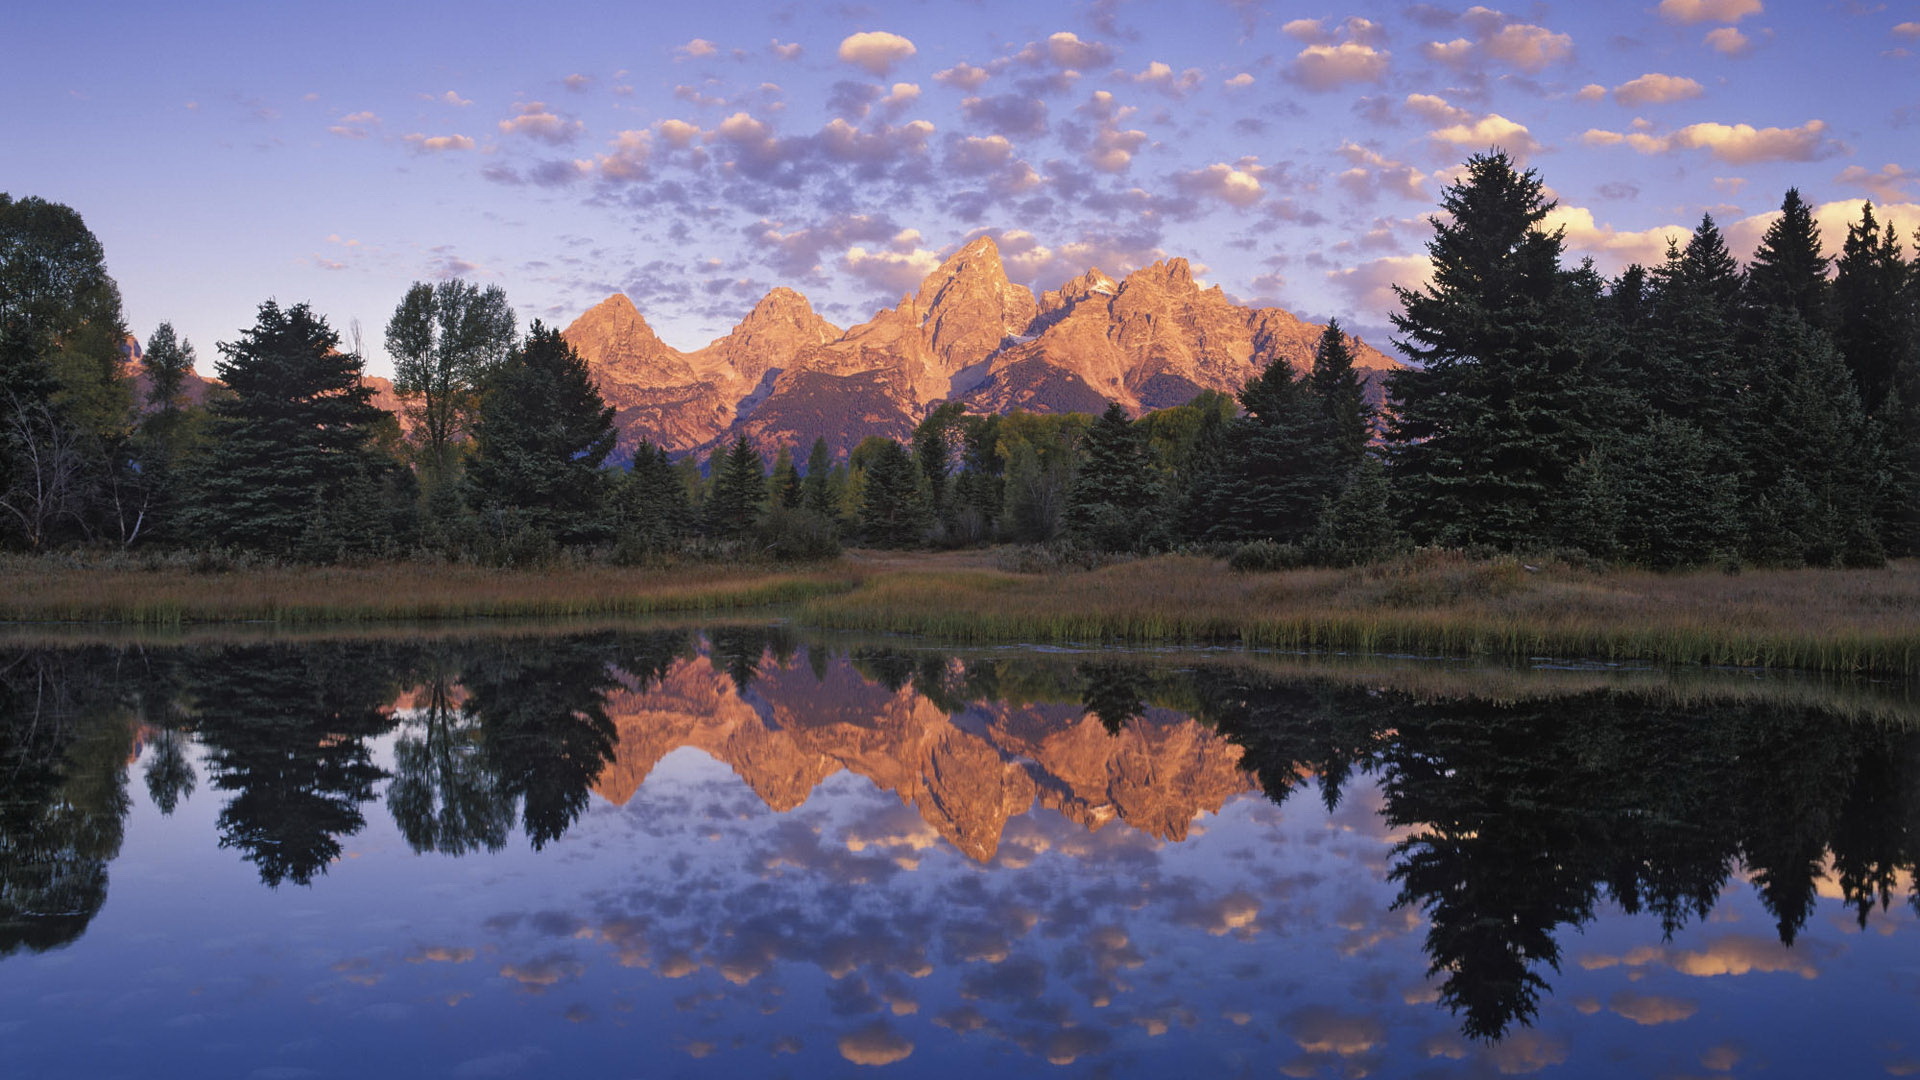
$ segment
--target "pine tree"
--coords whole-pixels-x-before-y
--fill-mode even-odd
[[[1316,563],[1334,566],[1358,565],[1390,555],[1404,544],[1404,537],[1392,515],[1389,483],[1384,466],[1375,455],[1365,454],[1338,495],[1321,510],[1307,544],[1309,558]]]
[[[391,481],[395,463],[374,452],[373,440],[386,415],[371,403],[372,391],[362,383],[362,358],[338,351],[339,336],[304,303],[283,309],[270,300],[260,306],[255,326],[242,331],[239,341],[219,345],[223,357],[215,369],[232,394],[213,403],[207,452],[196,462],[190,479],[191,503],[183,525],[198,539],[286,556],[295,555],[304,541],[312,552],[314,535],[332,533],[339,527],[326,521],[329,507],[349,499],[351,487]],[[374,549],[386,540],[377,522],[367,522],[357,535],[338,538],[359,551]]]
[[[922,541],[930,523],[930,513],[923,497],[913,456],[895,440],[886,439],[877,445],[865,470],[865,480],[859,507],[860,532],[867,543],[882,547],[900,548],[915,546]]]
[[[1901,253],[1900,242],[1894,227],[1880,228],[1870,202],[1863,206],[1861,220],[1849,227],[1832,286],[1832,324],[1837,346],[1851,374],[1863,408],[1871,415],[1879,416],[1895,386],[1903,355],[1912,345],[1912,335],[1903,311],[1909,269]]]
[[[709,490],[703,512],[703,528],[707,535],[724,540],[742,539],[752,532],[766,501],[767,479],[762,458],[745,436],[739,436],[723,458],[716,448]]]
[[[1081,446],[1081,459],[1068,494],[1063,524],[1071,535],[1099,549],[1117,551],[1138,550],[1151,546],[1159,537],[1164,523],[1155,520],[1157,496],[1144,446],[1125,408],[1112,402],[1098,420],[1088,428]]]
[[[806,509],[831,519],[838,516],[830,488],[831,456],[824,438],[817,437],[809,453],[803,485],[801,506]]]
[[[1228,421],[1216,437],[1203,430],[1186,517],[1192,533],[1209,541],[1271,540],[1286,543],[1300,542],[1312,531],[1317,510],[1338,489],[1329,454],[1332,427],[1320,401],[1308,395],[1305,380],[1296,378],[1288,361],[1276,356],[1259,377],[1249,381],[1238,396],[1247,415]]]
[[[665,550],[677,544],[692,532],[693,517],[685,487],[664,449],[643,441],[635,450],[633,461],[616,494],[619,542],[650,552]]]
[[[1392,317],[1404,352],[1419,365],[1395,373],[1388,384],[1394,403],[1388,436],[1394,488],[1416,536],[1449,544],[1487,543],[1509,548],[1540,541],[1548,530],[1542,507],[1586,448],[1591,387],[1578,344],[1566,276],[1560,268],[1561,234],[1541,232],[1540,224],[1552,207],[1535,172],[1519,172],[1504,153],[1470,158],[1464,175],[1442,197],[1447,219],[1432,219],[1436,237],[1427,244],[1434,268],[1432,285],[1418,291],[1395,287],[1404,310]]]
[[[1001,417],[997,414],[967,417],[964,429],[964,444],[961,469],[954,482],[957,527],[962,540],[980,542],[990,538],[1004,510],[1006,461],[999,448]]]
[[[930,513],[943,534],[950,533],[955,525],[952,484],[956,452],[960,446],[965,418],[965,406],[959,402],[944,402],[934,407],[916,427],[913,437],[913,452],[924,486]]]
[[[1828,259],[1823,253],[1819,233],[1810,208],[1802,199],[1797,188],[1789,188],[1783,199],[1779,217],[1768,227],[1748,267],[1744,297],[1751,322],[1764,326],[1768,310],[1791,310],[1812,326],[1824,325],[1828,307]]]
[[[800,508],[803,492],[802,481],[794,462],[791,448],[783,445],[778,451],[769,480],[768,506],[786,509]]]
[[[1312,370],[1305,379],[1306,389],[1324,420],[1326,467],[1336,486],[1344,486],[1347,478],[1364,461],[1373,432],[1374,410],[1365,398],[1362,380],[1356,371],[1350,342],[1335,319],[1329,321],[1316,347]]]
[[[535,321],[526,340],[509,354],[488,384],[474,428],[474,455],[465,476],[471,504],[484,515],[502,520],[511,518],[562,543],[590,543],[606,538],[609,523],[604,513],[605,479],[600,469],[615,445],[614,414],[592,382],[583,359],[560,334]]]

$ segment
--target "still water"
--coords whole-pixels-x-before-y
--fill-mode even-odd
[[[1324,664],[1237,655],[941,651],[924,645],[809,641],[775,626],[534,636],[0,650],[0,1077],[1015,1076],[1872,1076],[1920,1074],[1920,711],[1909,687],[1582,671],[1484,671],[1433,663]]]

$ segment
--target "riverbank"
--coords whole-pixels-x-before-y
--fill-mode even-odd
[[[1671,574],[1613,571],[1426,552],[1372,567],[1234,574],[1218,560],[1174,555],[1122,562],[1095,570],[1038,574],[1011,572],[982,552],[887,554],[859,552],[831,564],[789,570],[697,564],[658,570],[595,566],[515,571],[423,564],[353,567],[244,569],[202,573],[89,566],[51,558],[0,561],[0,622],[123,624],[164,627],[250,622],[280,627],[494,618],[564,618],[778,610],[803,626],[921,635],[957,642],[1197,644],[1510,659],[1548,657],[1920,675],[1920,566],[1910,561],[1879,570],[1780,570]]]

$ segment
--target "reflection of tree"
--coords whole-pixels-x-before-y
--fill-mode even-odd
[[[1133,721],[1143,717],[1146,708],[1144,700],[1151,686],[1146,669],[1137,664],[1117,663],[1081,663],[1075,669],[1082,683],[1082,704],[1088,714],[1095,716],[1110,734],[1117,734]]]
[[[502,794],[499,780],[489,768],[478,717],[455,697],[456,660],[445,647],[434,650],[425,663],[425,683],[416,691],[420,699],[415,714],[405,720],[394,747],[395,774],[387,789],[388,808],[413,851],[461,854],[480,849],[491,851],[502,848],[512,821],[512,804]]]
[[[479,719],[485,765],[506,804],[520,803],[523,828],[536,850],[561,836],[587,807],[590,788],[613,757],[618,735],[606,711],[606,696],[621,687],[612,667],[619,654],[618,642],[607,634],[588,637],[483,643],[467,659],[462,679],[470,694],[469,709]]]
[[[798,647],[790,631],[781,626],[728,626],[711,629],[707,633],[711,649],[710,659],[715,668],[726,672],[738,690],[744,691],[758,675],[762,660],[770,651],[777,663],[785,664]]]
[[[29,653],[0,660],[0,958],[24,948],[38,953],[77,941],[106,900],[108,863],[118,854],[130,801],[125,788],[125,763],[132,749],[132,716],[119,700],[108,657],[89,653]]]
[[[372,798],[374,783],[385,775],[373,764],[365,739],[387,731],[392,721],[380,710],[394,698],[398,663],[379,646],[328,643],[301,646],[281,645],[223,648],[195,659],[189,681],[199,735],[207,750],[213,788],[236,793],[220,813],[221,846],[239,848],[268,884],[307,884],[340,853],[339,838],[357,833],[364,825],[360,804]]]
[[[1657,917],[1668,935],[1711,911],[1737,857],[1744,862],[1784,941],[1790,943],[1813,910],[1816,882],[1830,850],[1843,894],[1863,921],[1874,904],[1889,904],[1896,875],[1920,857],[1920,735],[1848,723],[1816,711],[1747,704],[1681,707],[1624,694],[1597,692],[1542,701],[1419,700],[1408,695],[1264,684],[1254,678],[1204,671],[1195,675],[1201,712],[1244,747],[1243,761],[1277,802],[1286,799],[1305,773],[1318,773],[1332,805],[1340,778],[1357,765],[1382,774],[1388,823],[1413,830],[1395,847],[1391,875],[1402,887],[1398,903],[1418,907],[1430,920],[1426,946],[1446,1004],[1470,1035],[1497,1039],[1514,1021],[1529,1022],[1548,987],[1545,969],[1558,966],[1560,929],[1587,923],[1601,898]]]
[[[158,730],[148,745],[149,758],[144,775],[149,794],[154,804],[164,815],[171,815],[182,799],[191,795],[197,784],[197,775],[188,754],[188,736],[169,727]]]

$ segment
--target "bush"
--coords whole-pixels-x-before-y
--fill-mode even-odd
[[[836,534],[835,524],[830,518],[813,510],[775,506],[764,515],[755,530],[755,539],[760,552],[766,557],[782,562],[824,561],[838,557],[842,549]]]
[[[995,552],[994,564],[1000,569],[1021,574],[1038,574],[1094,570],[1118,561],[1115,555],[1079,544],[1069,539],[1062,539],[1045,544],[1023,545],[1001,548]]]
[[[1271,540],[1263,539],[1244,543],[1234,550],[1228,561],[1229,570],[1240,573],[1267,572],[1297,568],[1307,563],[1306,553],[1297,545],[1277,543]]]

